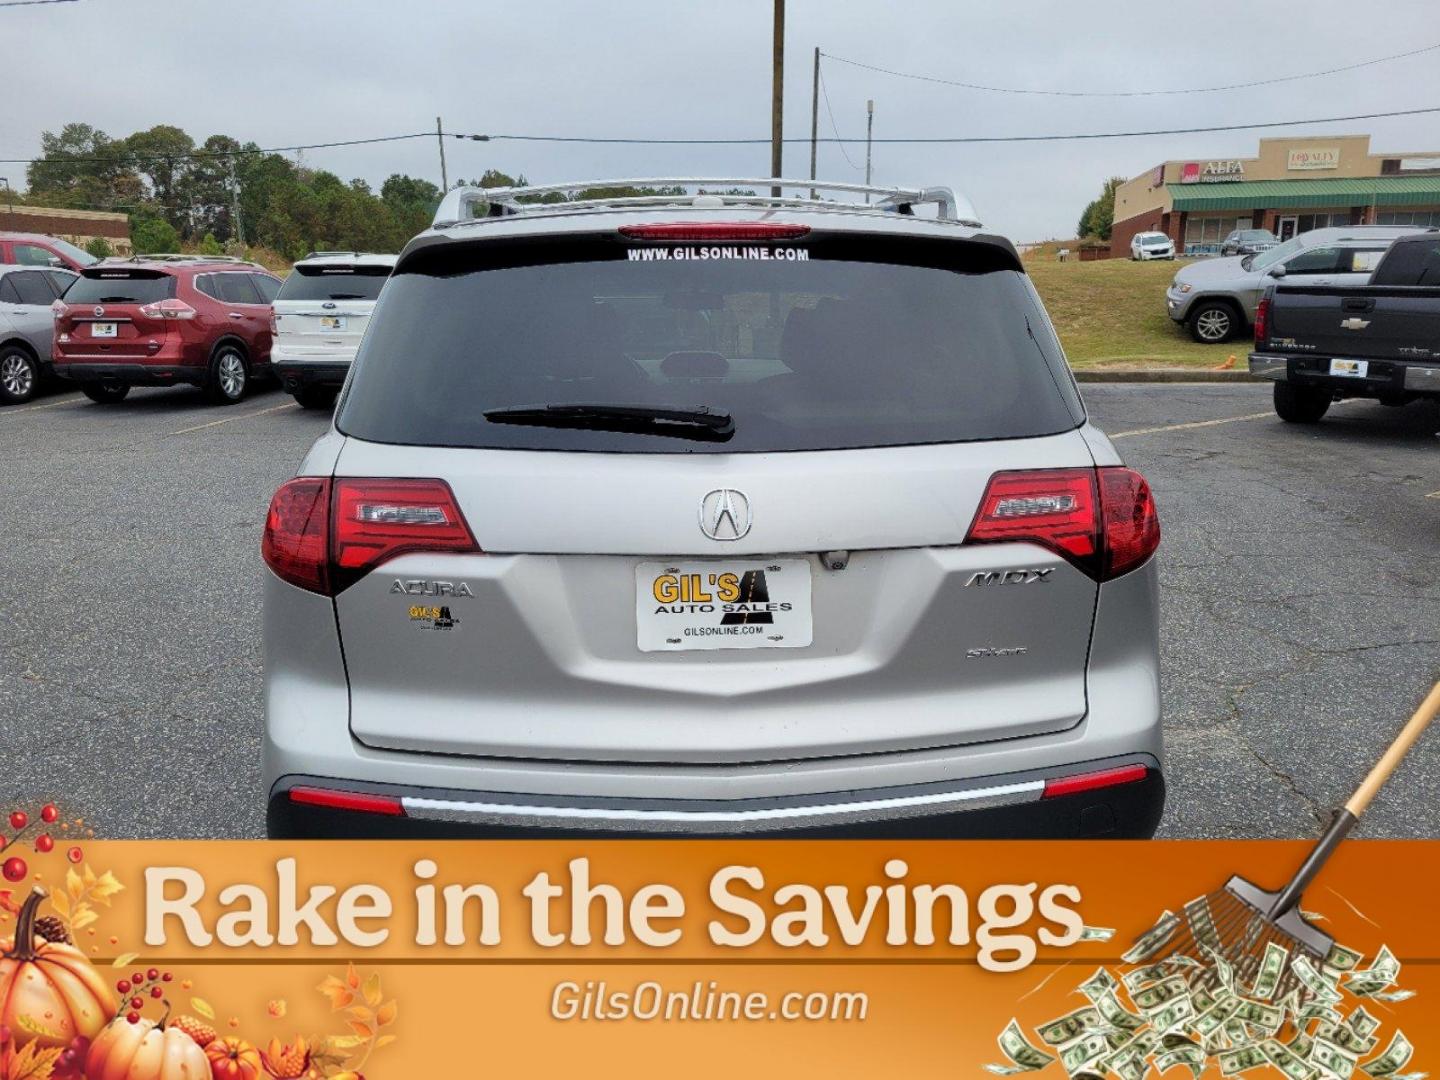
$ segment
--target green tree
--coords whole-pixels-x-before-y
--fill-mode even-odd
[[[152,213],[143,213],[131,217],[131,239],[134,250],[137,254],[169,253],[178,251],[181,243],[178,231],[165,219]]]
[[[207,232],[197,247],[200,254],[215,256],[222,255],[226,252],[223,246],[212,233]]]
[[[1115,194],[1119,186],[1125,182],[1124,177],[1113,177],[1105,182],[1101,195],[1086,206],[1077,225],[1077,236],[1082,239],[1090,237],[1098,237],[1108,241],[1113,230]]]
[[[109,242],[103,237],[93,237],[85,246],[85,250],[98,259],[108,258],[114,254],[113,249]]]
[[[183,234],[192,235],[196,223],[192,222],[190,181],[193,170],[191,155],[195,148],[194,140],[181,129],[172,125],[157,125],[148,130],[134,133],[116,144],[131,169],[145,181],[148,197],[165,219]]]
[[[125,160],[124,147],[102,131],[87,124],[72,123],[64,126],[59,133],[43,132],[41,138],[42,156],[31,161],[27,169],[27,184],[31,201],[37,205],[98,209],[133,206],[141,202],[145,194],[143,182]]]

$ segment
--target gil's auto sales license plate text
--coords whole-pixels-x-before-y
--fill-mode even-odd
[[[637,647],[642,651],[668,651],[802,647],[812,643],[811,570],[808,560],[741,560],[639,563],[636,570]]]

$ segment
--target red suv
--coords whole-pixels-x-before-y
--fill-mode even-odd
[[[215,258],[142,258],[103,262],[87,267],[54,306],[53,369],[58,376],[75,381],[92,401],[107,403],[123,400],[132,385],[165,386],[185,383],[201,387],[214,404],[232,404],[242,399],[251,380],[270,374],[271,304],[282,282],[255,264]]]

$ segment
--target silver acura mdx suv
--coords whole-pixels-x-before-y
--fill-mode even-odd
[[[1011,243],[984,231],[949,189],[900,190],[768,180],[598,181],[595,186],[754,187],[762,194],[636,196],[544,203],[520,200],[580,186],[450,192],[432,228],[408,244],[379,300],[332,423],[272,502],[264,531],[268,821],[271,836],[1151,836],[1163,809],[1157,630],[1157,517],[1149,488],[1088,419],[1053,329]],[[875,204],[766,195],[769,185],[877,196]]]

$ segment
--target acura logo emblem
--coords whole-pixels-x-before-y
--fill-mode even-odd
[[[750,502],[743,492],[733,489],[717,489],[708,493],[703,499],[700,507],[699,520],[701,531],[709,538],[719,541],[736,541],[747,535],[752,525]]]
[[[96,306],[93,310],[93,312],[96,317],[103,316],[105,309],[101,306]]]

